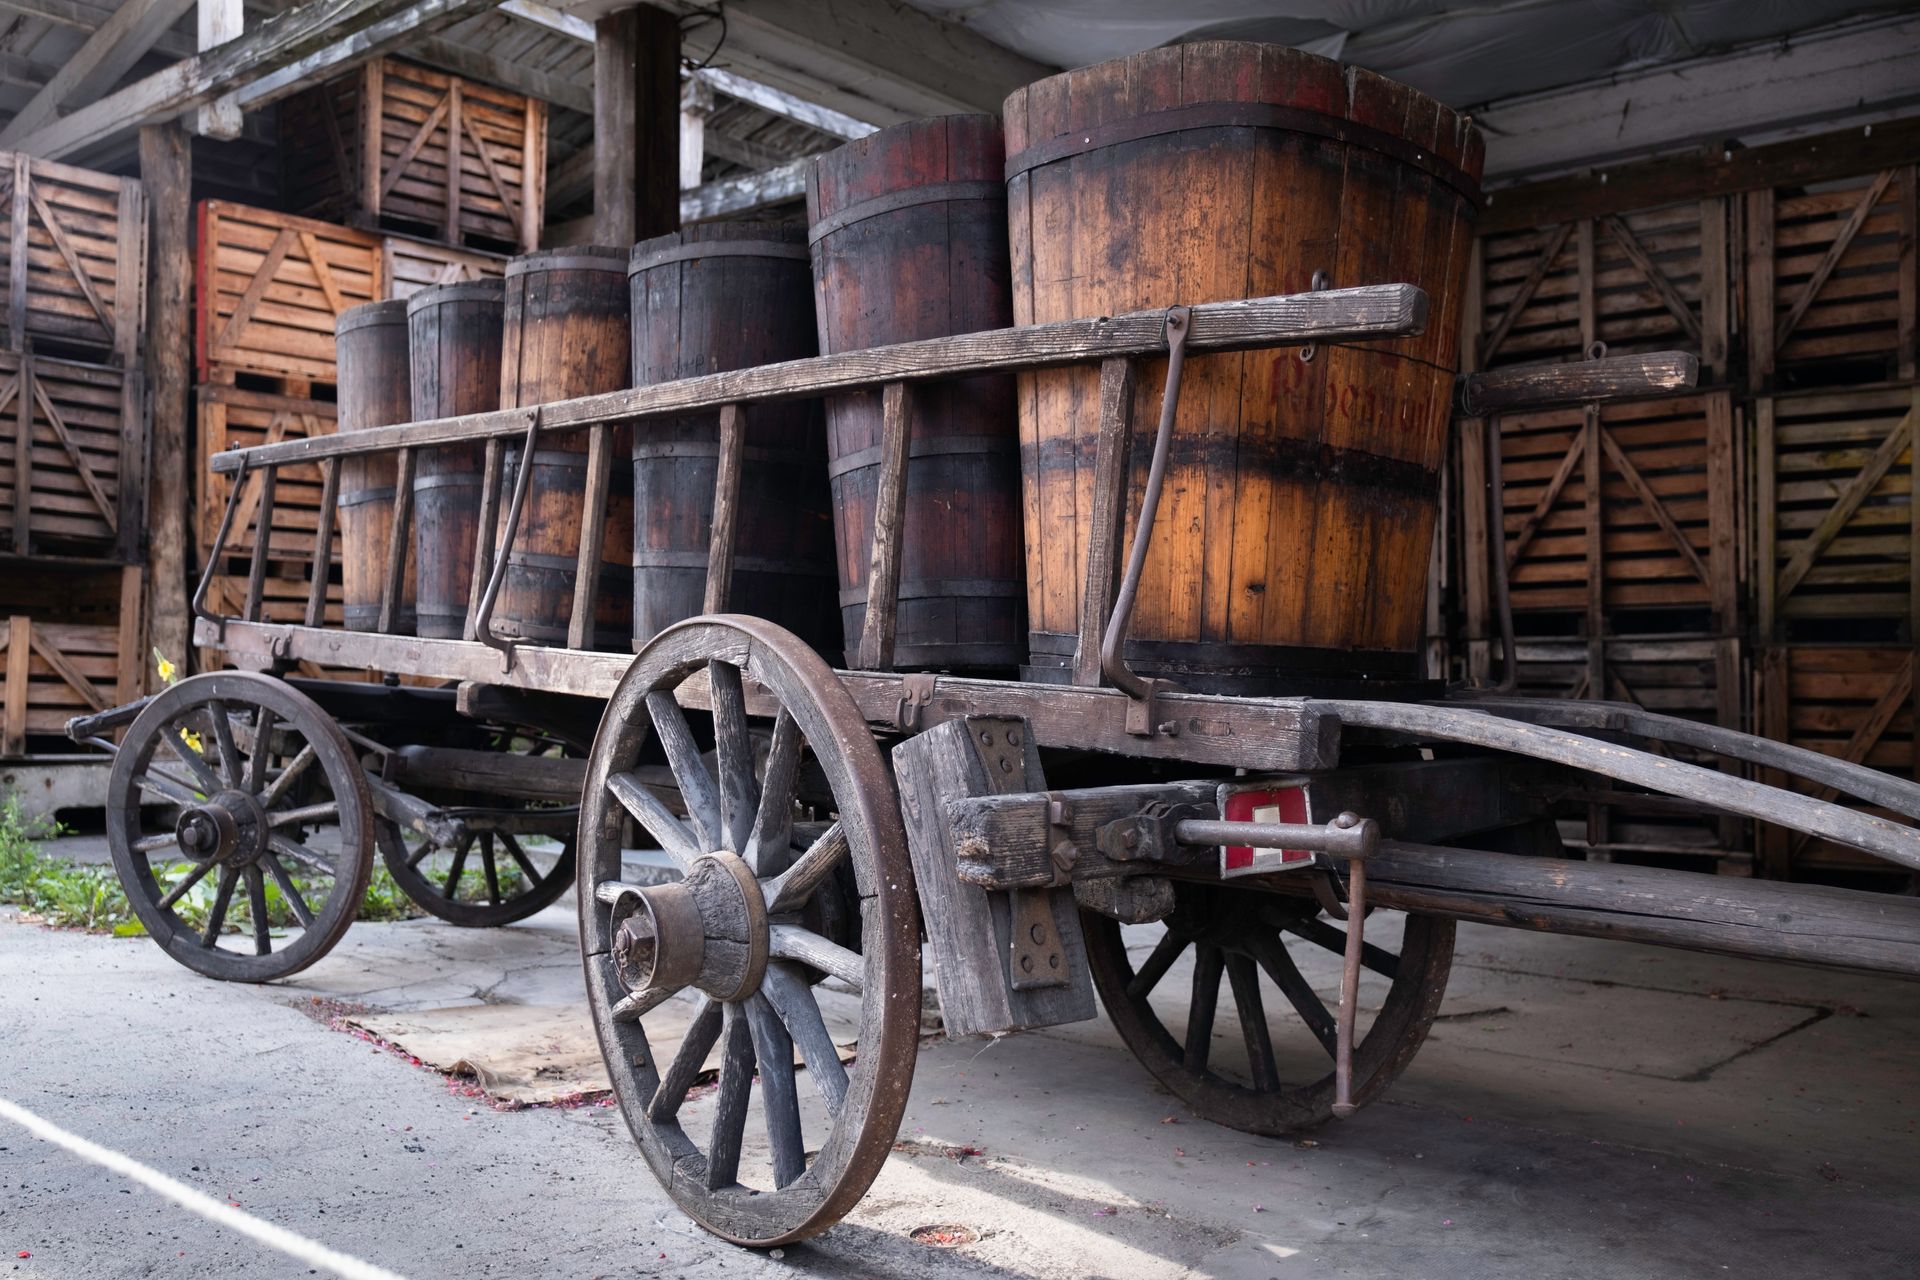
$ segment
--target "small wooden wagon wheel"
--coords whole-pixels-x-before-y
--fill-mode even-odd
[[[176,961],[222,981],[263,982],[295,974],[326,954],[352,924],[373,868],[372,810],[362,769],[340,727],[307,697],[278,679],[252,673],[224,672],[193,677],[158,694],[131,724],[110,773],[106,828],[117,873],[134,910],[148,932]],[[168,822],[150,826],[143,816],[142,800],[173,805]]]
[[[433,794],[422,797],[448,807],[448,816],[459,823],[460,834],[446,841],[405,828],[385,816],[375,816],[375,831],[381,854],[393,879],[413,901],[438,918],[462,927],[500,927],[526,918],[561,898],[576,879],[575,846],[578,808],[529,801],[514,807],[487,804],[485,796]],[[577,758],[586,752],[574,744],[516,726],[487,725],[485,746],[522,757],[561,753]],[[558,853],[543,867],[539,850],[527,847],[535,838],[557,842]]]
[[[1135,968],[1116,920],[1090,912],[1082,915],[1093,979],[1106,1009],[1126,1044],[1154,1076],[1202,1117],[1242,1131],[1274,1135],[1308,1129],[1331,1118],[1334,1096],[1335,1000],[1323,999],[1297,965],[1284,939],[1337,956],[1345,949],[1345,931],[1320,917],[1314,902],[1237,887],[1184,883],[1176,885],[1176,906],[1151,953]],[[1353,1052],[1353,1100],[1361,1106],[1381,1095],[1413,1059],[1439,1009],[1449,975],[1455,934],[1453,921],[1408,913],[1398,951],[1368,941],[1363,958],[1360,1020]],[[1220,1053],[1214,1024],[1223,983],[1234,1005],[1244,1052]],[[1190,983],[1163,982],[1189,949],[1193,952]],[[1273,1030],[1282,1024],[1296,1032],[1276,1050]],[[1291,1015],[1269,1020],[1269,1006]]]
[[[681,1207],[709,1230],[737,1243],[766,1247],[816,1234],[842,1218],[864,1194],[892,1147],[910,1085],[919,1028],[920,968],[914,884],[889,770],[859,710],[823,661],[794,635],[760,619],[723,615],[685,621],[658,634],[635,660],[609,703],[589,764],[580,824],[582,943],[590,1006],[608,1069],[627,1122],[653,1171]],[[677,884],[645,887],[621,884],[621,834],[631,815],[686,872]],[[812,988],[825,975],[861,993],[857,1062],[843,1068]],[[642,1017],[689,988],[698,999],[681,1043],[655,1057]],[[714,747],[710,769],[674,691],[699,675],[710,685]],[[684,817],[632,773],[650,736],[657,738],[672,768]],[[703,1143],[685,1104],[715,1044],[720,1045],[719,1081]],[[821,907],[850,865],[859,906],[840,944],[824,921],[850,914]],[[810,1146],[792,1062],[797,1045],[820,1103]],[[771,748],[759,761],[750,736],[748,709],[773,718]],[[819,807],[825,826],[801,822],[796,798],[808,778]],[[747,1142],[750,1105],[757,1090],[766,1154]]]

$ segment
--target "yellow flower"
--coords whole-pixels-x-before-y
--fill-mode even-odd
[[[182,728],[179,733],[182,741],[194,751],[204,755],[204,745],[201,736],[194,730]]]
[[[176,683],[178,676],[178,667],[168,659],[156,648],[154,652],[157,673],[162,682],[169,685]]]

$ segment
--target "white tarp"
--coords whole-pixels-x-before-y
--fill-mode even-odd
[[[1920,10],[1920,4],[1834,0],[1488,0],[1479,4],[1440,0],[1011,0],[909,0],[919,10],[971,27],[984,37],[1040,61],[1064,67],[1084,65],[1178,40],[1219,38],[1259,40],[1290,44],[1382,73],[1457,107],[1472,106],[1803,31],[1858,16]]]

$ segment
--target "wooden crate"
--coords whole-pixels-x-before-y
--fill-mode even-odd
[[[233,477],[210,471],[211,457],[228,449],[263,445],[287,439],[331,434],[335,428],[335,405],[328,401],[279,395],[219,384],[205,384],[197,388],[200,452],[196,475],[197,540],[203,554],[212,554]],[[304,563],[312,556],[321,500],[322,475],[317,464],[279,467],[269,545],[271,559]],[[258,502],[258,480],[249,481],[221,552],[230,555],[251,555]],[[340,544],[335,536],[332,561],[338,562]]]
[[[36,343],[44,351],[125,365],[137,362],[145,319],[147,220],[145,194],[139,182],[14,153],[0,153],[0,276],[8,280],[7,347],[17,351]]]
[[[425,288],[443,284],[503,277],[507,259],[501,255],[453,247],[407,237],[387,236],[381,240],[381,274],[388,299],[404,299]]]
[[[1920,779],[1915,749],[1916,666],[1920,653],[1911,646],[1793,645],[1763,650],[1756,689],[1756,722],[1762,735],[1908,779]],[[1781,828],[1762,827],[1759,844],[1762,871],[1770,877],[1831,880],[1913,890],[1913,873],[1881,859]],[[1762,780],[1832,800],[1832,792],[1763,773]],[[1854,806],[1902,822],[1908,821],[1866,804]]]
[[[1920,507],[1913,502],[1913,445],[1920,426],[1920,387],[1911,384],[1762,397],[1755,401],[1754,527],[1756,532],[1756,613],[1761,636],[1777,639],[1819,638],[1804,634],[1839,619],[1882,619],[1900,633],[1885,638],[1920,639],[1920,558],[1914,555],[1915,529],[1920,526]]]
[[[205,381],[218,369],[329,383],[336,382],[334,327],[339,315],[351,307],[384,297],[378,237],[344,227],[221,201],[202,201],[199,212],[195,340],[199,376]]]
[[[1743,694],[1746,684],[1739,638],[1715,635],[1612,637],[1596,643],[1583,639],[1521,639],[1516,643],[1521,692],[1530,696],[1631,702],[1654,712],[1736,729],[1743,725]],[[1591,795],[1562,808],[1562,840],[1594,859],[1628,858],[1640,861],[1707,861],[1721,874],[1750,875],[1752,866],[1750,823],[1698,812],[1694,806],[1614,788],[1595,779]],[[1710,754],[1672,747],[1672,757],[1710,768],[1719,767]]]
[[[17,554],[52,553],[112,558],[130,562],[138,557],[143,529],[146,440],[144,381],[139,370],[0,351],[0,548]]]
[[[1542,226],[1491,231],[1476,241],[1463,317],[1463,366],[1488,369],[1509,364],[1582,359],[1597,340],[1614,354],[1675,348],[1700,355],[1709,382],[1724,371],[1728,347],[1729,289],[1728,204],[1718,197]]]
[[[1877,376],[1913,377],[1916,371],[1916,168],[1910,164],[1807,185],[1754,190],[1745,196],[1748,369],[1755,390],[1772,387],[1783,370],[1816,362],[1866,362],[1878,366]]]
[[[30,566],[10,566],[0,573],[8,581],[0,612],[0,757],[20,758],[34,751],[69,753],[75,749],[63,734],[68,717],[114,706],[141,696],[146,665],[144,646],[143,570],[135,566],[90,573]]]
[[[359,225],[418,229],[451,244],[529,250],[538,247],[544,218],[546,153],[546,105],[540,101],[392,58],[369,61],[356,73],[291,98],[281,106],[282,135],[290,141],[284,187],[291,207]]]
[[[1706,393],[1503,416],[1485,428],[1500,431],[1503,484],[1501,505],[1514,611],[1586,613],[1588,635],[1603,635],[1607,616],[1620,609],[1705,610],[1708,620],[1691,629],[1729,632],[1737,626],[1741,568],[1733,407],[1728,392]],[[1486,521],[1475,503],[1465,504],[1463,561],[1485,555]],[[1463,493],[1483,492],[1480,450],[1462,442]],[[1466,573],[1469,611],[1490,618],[1486,575]]]

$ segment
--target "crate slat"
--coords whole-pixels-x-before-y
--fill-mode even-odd
[[[8,282],[7,347],[18,352],[31,344],[41,352],[127,366],[137,363],[145,320],[147,221],[145,194],[139,182],[11,152],[0,152],[0,278]]]
[[[229,384],[208,383],[196,389],[202,457],[196,471],[197,542],[203,554],[211,554],[233,479],[210,471],[208,464],[212,456],[229,448],[250,447],[284,439],[331,434],[335,428],[335,405],[328,401],[249,390]],[[321,473],[318,465],[291,465],[279,468],[269,548],[275,560],[303,560],[311,555],[321,499]],[[257,497],[244,492],[222,553],[246,556],[253,546],[252,514],[257,508]],[[338,564],[339,544],[336,537],[332,562]]]
[[[506,261],[505,256],[398,236],[385,236],[381,242],[381,274],[388,299],[404,299],[423,289],[443,284],[503,277]]]
[[[66,720],[74,715],[104,709],[139,697],[144,688],[147,662],[144,645],[144,571],[138,567],[83,571],[27,563],[0,574],[0,758],[20,758],[39,752],[68,753],[75,749],[64,733]]]
[[[145,420],[144,382],[139,370],[0,351],[0,548],[23,556],[38,553],[133,559],[139,547],[144,515]]]

